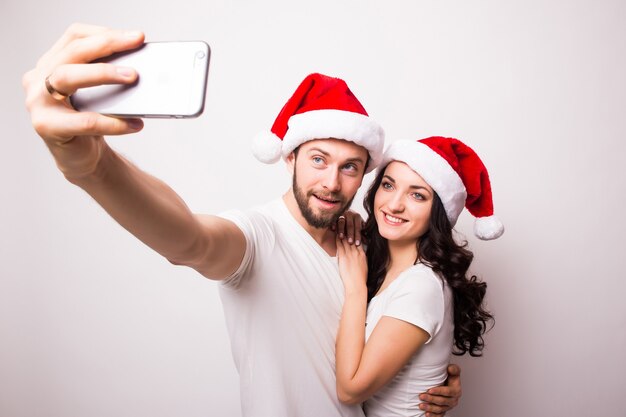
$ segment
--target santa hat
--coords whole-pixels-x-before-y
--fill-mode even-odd
[[[331,138],[351,141],[367,149],[371,159],[365,172],[369,172],[379,164],[382,157],[384,138],[384,130],[370,118],[364,108],[343,80],[316,73],[307,76],[284,106],[275,121],[270,132],[262,132],[253,140],[253,154],[263,163],[275,163],[281,156],[285,158],[300,145],[310,140]]]
[[[459,140],[453,138],[437,137],[431,137],[417,141],[403,140],[392,143],[385,152],[381,167],[394,160],[404,162],[423,178],[440,197],[450,223],[454,226],[464,206],[476,219],[474,230],[475,235],[484,241],[498,238],[504,233],[504,226],[494,214],[491,185],[486,167],[476,153],[468,146]]]

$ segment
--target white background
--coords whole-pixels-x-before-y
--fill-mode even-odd
[[[622,415],[626,342],[624,222],[626,102],[626,2],[617,0],[487,1],[214,1],[112,0],[108,2],[4,0],[0,3],[1,86],[0,217],[0,409],[1,417],[239,416],[238,386],[215,284],[184,268],[170,265],[115,224],[87,195],[64,180],[30,125],[20,79],[70,23],[77,21],[145,31],[149,40],[204,39],[213,49],[205,114],[191,121],[148,121],[141,135],[109,139],[113,147],[176,189],[194,211],[214,213],[233,207],[243,208],[274,198],[286,190],[290,181],[283,164],[263,166],[249,154],[249,141],[259,130],[268,129],[285,101],[307,73],[317,71],[345,78],[373,117],[385,127],[389,140],[440,135],[458,137],[476,148],[490,170],[497,214],[508,228],[500,241],[479,242],[471,234],[472,219],[466,213],[456,228],[467,236],[476,256],[472,269],[489,283],[488,301],[497,319],[482,359],[462,358],[464,396],[455,416],[489,417]]]

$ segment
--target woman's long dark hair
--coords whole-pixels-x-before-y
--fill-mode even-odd
[[[488,322],[493,323],[493,317],[483,306],[487,285],[479,280],[473,275],[468,277],[467,272],[473,259],[473,253],[466,248],[467,242],[460,245],[453,238],[451,225],[439,196],[434,193],[428,231],[417,241],[418,256],[417,260],[425,264],[446,281],[452,290],[454,305],[454,355],[461,355],[468,353],[472,356],[481,356],[484,345],[483,335],[487,330]],[[364,207],[368,215],[362,234],[367,245],[368,275],[367,282],[369,302],[380,288],[385,278],[390,259],[387,240],[380,235],[374,213],[374,201],[376,192],[380,186],[385,170],[381,169],[369,189],[364,200]]]

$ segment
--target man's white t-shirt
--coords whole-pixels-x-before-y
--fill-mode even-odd
[[[341,404],[336,395],[335,360],[335,343],[344,297],[344,288],[339,273],[337,259],[328,255],[290,213],[281,198],[258,208],[245,211],[231,211],[221,216],[234,222],[246,236],[246,251],[239,269],[219,286],[234,360],[240,376],[242,412],[244,417],[364,417],[361,407]]]
[[[368,305],[366,323],[366,340],[370,336],[381,317],[386,316],[396,318],[418,326],[429,334],[430,338],[391,381],[367,400],[364,406],[367,417],[408,416],[422,416],[424,412],[419,409],[419,394],[434,386],[441,385],[447,377],[447,367],[452,349],[454,325],[452,294],[449,285],[444,285],[443,281],[426,265],[418,263],[400,274],[388,287],[374,297]]]

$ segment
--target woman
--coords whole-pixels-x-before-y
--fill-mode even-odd
[[[386,152],[380,169],[365,198],[364,205],[369,217],[362,232],[368,245],[367,251],[338,238],[339,267],[345,290],[345,299],[336,347],[337,395],[343,403],[363,403],[368,417],[397,415],[408,416],[421,415],[418,394],[444,382],[450,352],[480,356],[484,345],[482,336],[493,317],[483,306],[486,284],[467,274],[473,254],[453,240],[452,229],[464,205],[477,219],[475,231],[481,239],[495,239],[503,233],[502,224],[494,217],[490,186],[486,169],[476,154],[459,140],[449,138],[433,137],[418,141],[401,141],[393,143]]]

